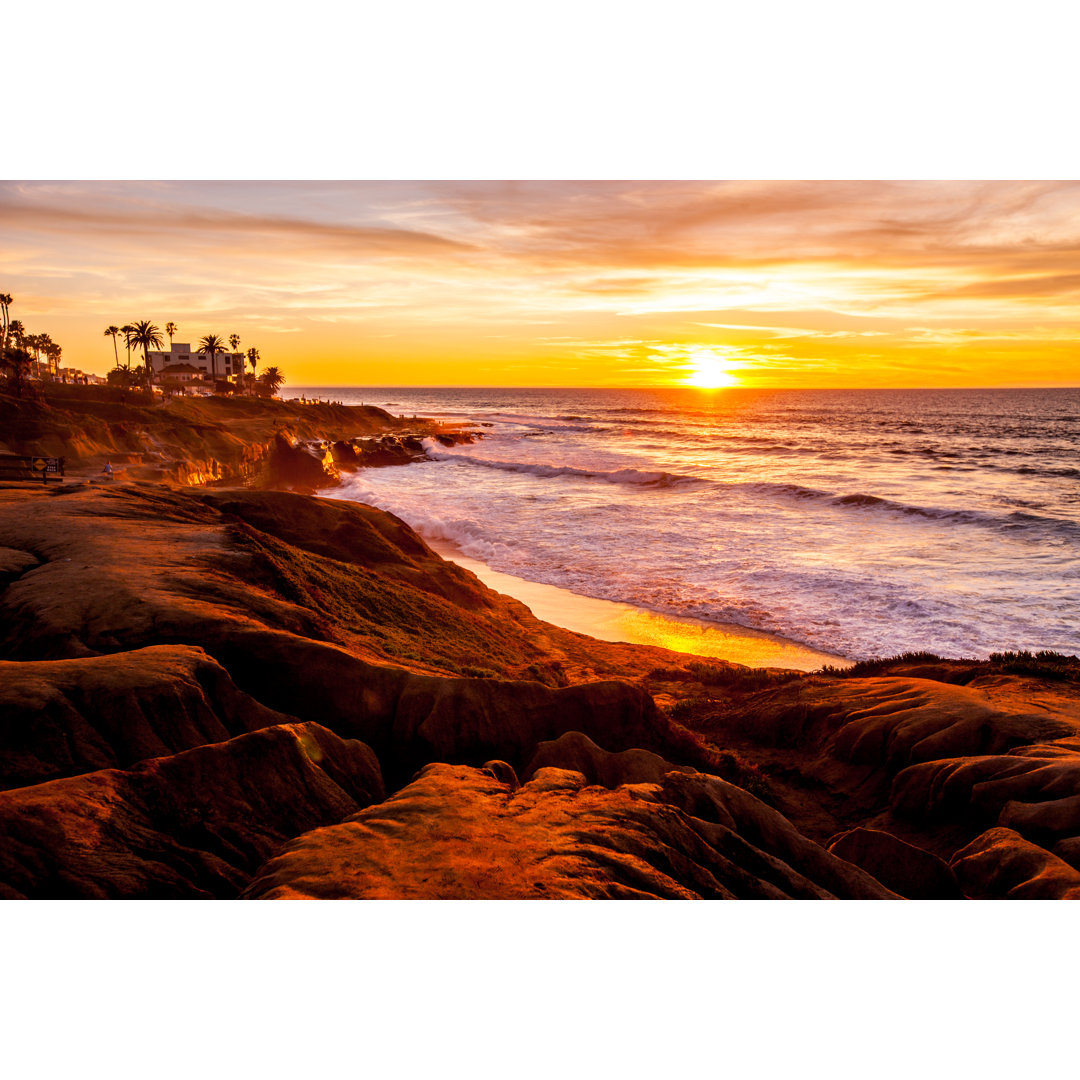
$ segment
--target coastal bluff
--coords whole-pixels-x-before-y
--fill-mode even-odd
[[[0,392],[0,453],[64,458],[68,476],[98,477],[107,461],[118,478],[182,485],[239,484],[312,492],[337,482],[340,469],[404,464],[424,455],[421,438],[435,438],[449,445],[476,437],[452,425],[395,415],[375,406],[300,402],[242,396],[164,398],[135,390],[50,384],[33,399],[19,398]]]
[[[1080,674],[1067,665],[1053,678],[1011,673],[988,662],[894,663],[868,675],[753,671],[647,646],[599,642],[548,624],[435,553],[404,522],[367,506],[292,493],[129,484],[0,487],[0,895],[10,898],[439,898],[847,898],[1076,897],[1080,887]]]

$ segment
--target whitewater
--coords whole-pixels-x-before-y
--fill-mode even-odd
[[[1080,389],[853,391],[305,388],[293,391],[471,426],[485,436],[474,444],[446,448],[428,443],[429,462],[348,474],[339,495],[391,511],[431,541],[446,541],[499,572],[671,615],[738,624],[856,660],[922,649],[958,658],[1017,648],[1080,653]]]

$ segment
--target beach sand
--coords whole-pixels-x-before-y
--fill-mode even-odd
[[[587,597],[559,587],[533,582],[494,570],[485,564],[466,555],[449,543],[428,541],[429,545],[444,558],[470,570],[487,586],[524,603],[536,617],[552,624],[605,641],[651,645],[699,656],[711,657],[753,667],[775,667],[812,671],[827,664],[837,667],[851,667],[851,661],[777,636],[736,625],[667,615],[625,603]]]

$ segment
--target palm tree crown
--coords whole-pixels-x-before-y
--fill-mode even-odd
[[[177,332],[178,328],[174,322],[171,321],[166,323],[164,330],[165,334],[169,337],[170,348],[171,350],[173,336]]]
[[[0,295],[0,317],[2,317],[2,329],[0,329],[0,351],[6,350],[10,317],[9,316],[9,307],[13,301],[11,294],[4,293]]]
[[[259,381],[268,392],[269,396],[273,396],[285,381],[285,379],[279,368],[272,366],[265,369]]]
[[[247,360],[251,367],[253,374],[256,370],[258,362],[260,358],[259,350],[255,347],[249,347],[246,354]]]
[[[216,383],[216,355],[225,351],[225,341],[218,335],[212,334],[203,337],[199,343],[199,351],[207,353],[210,357],[212,368],[212,376]]]
[[[120,332],[125,336],[125,342],[127,350],[127,369],[130,370],[130,354],[132,345],[131,335],[135,328],[130,324],[126,324],[120,328]]]
[[[133,325],[128,339],[130,345],[136,348],[142,347],[144,354],[144,371],[148,381],[152,386],[153,380],[153,371],[148,354],[150,348],[162,349],[164,342],[158,327],[147,320],[138,321]]]
[[[105,329],[104,336],[109,336],[113,339],[114,349],[114,355],[116,363],[116,367],[119,368],[118,351],[117,353],[116,339],[120,332],[120,328],[114,325],[111,325]]]

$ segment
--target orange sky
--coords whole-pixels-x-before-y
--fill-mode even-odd
[[[112,345],[103,328],[139,319],[178,323],[180,343],[234,332],[285,372],[288,386],[397,385],[648,386],[691,382],[785,387],[1075,385],[1080,278],[1080,184],[1069,182],[643,182],[244,182],[62,182],[0,182],[0,290],[14,295],[11,316],[64,346],[64,364],[103,374],[112,366]]]

